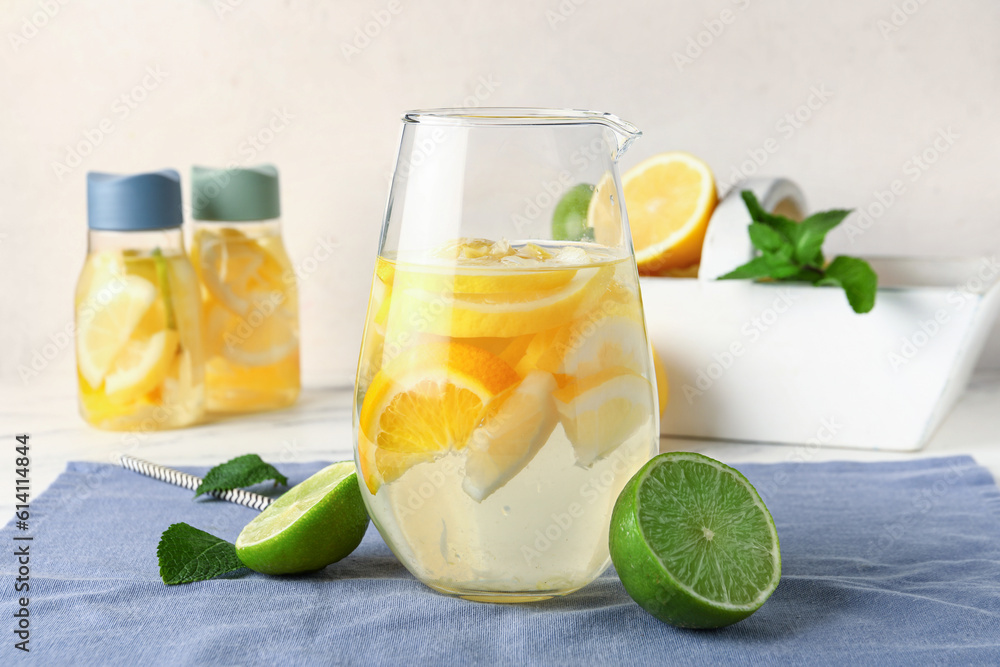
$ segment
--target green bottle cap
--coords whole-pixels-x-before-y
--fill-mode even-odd
[[[268,220],[280,217],[279,175],[277,170],[272,164],[246,168],[218,169],[196,166],[192,167],[192,198],[193,218],[199,220],[234,222]]]

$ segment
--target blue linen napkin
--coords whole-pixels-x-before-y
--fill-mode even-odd
[[[318,573],[299,577],[269,577],[245,571],[227,578],[169,587],[159,580],[155,546],[163,529],[180,520],[232,541],[255,511],[212,499],[193,501],[191,492],[108,465],[75,461],[33,504],[29,532],[16,531],[13,521],[0,531],[3,547],[0,570],[4,624],[3,664],[302,664],[618,664],[923,663],[1000,664],[1000,494],[989,473],[967,456],[893,463],[796,463],[737,465],[760,491],[776,520],[782,547],[783,580],[771,599],[752,618],[718,631],[680,630],[659,622],[630,600],[612,569],[575,595],[528,605],[489,605],[443,597],[420,584],[398,563],[372,526],[356,553]],[[11,555],[14,536],[30,535],[30,654],[13,649],[16,561]],[[280,468],[295,484],[325,464],[281,464]],[[187,470],[203,476],[204,467]]]

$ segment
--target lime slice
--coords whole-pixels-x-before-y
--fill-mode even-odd
[[[554,240],[575,241],[593,239],[593,231],[589,226],[587,218],[589,205],[594,189],[590,184],[583,183],[575,186],[567,191],[557,204],[553,212],[552,223],[552,235]]]
[[[290,489],[262,512],[243,529],[236,541],[236,552],[242,563],[253,570],[267,574],[291,574],[321,569],[347,556],[359,545],[366,531],[369,519],[361,497],[353,461],[332,464]]]
[[[781,564],[778,536],[771,515],[752,485],[737,471],[713,459],[695,453],[673,452],[654,457],[626,484],[611,514],[610,554],[626,591],[639,605],[662,621],[684,628],[718,628],[740,621],[759,609],[779,584]]]

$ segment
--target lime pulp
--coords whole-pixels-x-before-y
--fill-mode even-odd
[[[682,627],[701,628],[721,627],[741,620],[759,609],[779,584],[781,567],[779,541],[772,517],[752,485],[737,470],[697,453],[674,452],[655,457],[632,478],[621,493],[613,511],[610,541],[611,555],[626,591],[645,609],[663,621]]]
[[[368,525],[368,516],[361,497],[354,462],[346,461],[330,465],[289,490],[245,526],[236,541],[237,555],[246,567],[268,574],[290,574],[320,569],[347,556],[360,544]]]

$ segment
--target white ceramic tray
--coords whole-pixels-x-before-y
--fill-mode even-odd
[[[851,311],[842,290],[798,284],[768,284],[745,281],[715,281],[716,277],[749,260],[754,252],[745,231],[750,219],[738,194],[741,189],[753,189],[764,207],[798,219],[806,209],[800,190],[785,179],[754,179],[738,186],[718,206],[708,229],[699,278],[643,278],[640,282],[651,342],[664,361],[670,383],[670,400],[660,425],[662,435],[893,450],[916,450],[923,446],[964,389],[1000,306],[1000,267],[994,258],[933,260],[897,258],[867,258],[880,277],[875,309],[861,316]]]

